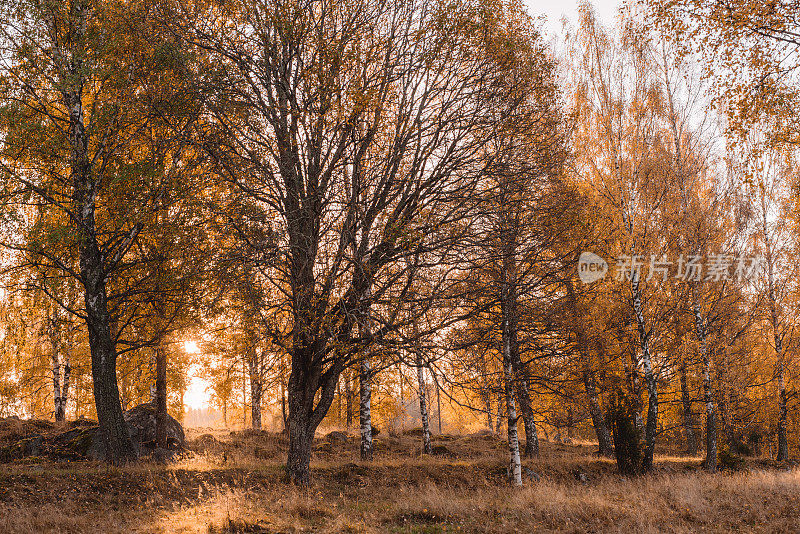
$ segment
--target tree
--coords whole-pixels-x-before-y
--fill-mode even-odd
[[[499,70],[481,51],[494,30],[481,22],[489,7],[467,1],[448,6],[410,1],[389,4],[364,0],[355,3],[315,2],[311,11],[302,3],[287,0],[268,4],[224,5],[214,12],[186,12],[181,32],[207,59],[203,66],[218,65],[197,76],[198,89],[209,117],[205,145],[223,179],[257,203],[278,225],[280,263],[275,264],[283,297],[272,306],[285,307],[291,317],[288,417],[290,444],[286,475],[297,484],[308,484],[312,435],[330,407],[341,372],[362,355],[364,347],[398,329],[397,315],[381,303],[390,296],[396,303],[408,298],[403,289],[423,267],[448,265],[452,254],[449,246],[457,236],[479,171],[478,154],[483,143],[478,133],[485,118],[480,97]],[[409,252],[423,259],[421,265],[404,261]],[[359,255],[351,256],[353,238]]]
[[[712,86],[716,101],[722,104],[729,118],[729,131],[739,137],[745,136],[752,127],[767,127],[771,132],[770,143],[796,145],[800,140],[797,120],[800,101],[798,78],[800,67],[795,53],[800,42],[800,27],[796,15],[796,5],[790,1],[761,2],[750,0],[737,0],[722,2],[714,0],[643,0],[642,4],[648,19],[687,54],[695,53],[704,60],[701,64],[705,76],[714,82]]]
[[[49,294],[62,308],[85,321],[91,351],[94,398],[108,461],[123,462],[137,456],[122,414],[116,371],[119,341],[131,333],[138,292],[129,290],[139,282],[128,273],[146,271],[140,261],[127,261],[139,238],[153,229],[153,213],[165,207],[160,200],[173,185],[183,166],[168,166],[182,158],[166,133],[181,129],[187,118],[176,84],[163,83],[179,61],[169,40],[160,47],[151,46],[144,5],[134,2],[122,4],[82,0],[59,3],[44,1],[4,3],[0,31],[2,65],[0,123],[3,133],[0,161],[3,177],[3,196],[6,227],[18,229],[3,244],[24,262],[77,281],[83,293],[83,305],[77,308],[58,294]],[[47,224],[28,234],[24,224],[26,213],[48,211]],[[142,342],[131,341],[125,350],[135,350]]]

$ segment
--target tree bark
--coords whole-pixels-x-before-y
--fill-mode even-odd
[[[287,474],[290,481],[295,484],[302,486],[308,486],[310,482],[310,467],[313,439],[315,430],[308,416],[308,412],[303,405],[304,396],[300,392],[293,394],[297,385],[292,386],[290,379],[289,398],[289,418],[288,422],[289,436],[289,447],[287,463]]]
[[[483,392],[483,399],[484,401],[487,420],[487,425],[489,430],[493,433],[495,432],[493,413],[492,411],[491,394],[488,388]]]
[[[682,411],[684,431],[687,447],[687,454],[692,456],[696,455],[699,449],[697,437],[694,414],[692,410],[692,405],[690,393],[688,387],[687,369],[685,360],[681,360],[679,371],[681,391]]]
[[[597,391],[595,376],[592,368],[592,364],[587,337],[585,332],[581,326],[582,319],[584,314],[580,313],[579,305],[574,290],[572,280],[567,277],[566,284],[567,294],[574,317],[574,326],[573,330],[575,334],[579,353],[582,360],[582,378],[588,401],[590,414],[598,441],[599,454],[608,457],[614,457],[614,448],[610,430],[602,410]],[[597,343],[599,350],[601,344]]]
[[[518,418],[514,398],[514,393],[512,373],[512,367],[509,356],[510,348],[506,342],[504,342],[503,351],[504,383],[504,387],[507,416],[507,430],[510,462],[509,463],[508,473],[511,484],[515,486],[522,486],[522,471],[519,442],[518,438],[517,425]]]
[[[346,428],[349,429],[352,427],[353,423],[353,383],[351,370],[346,373],[346,393]]]
[[[364,355],[360,362],[360,408],[359,412],[361,440],[360,451],[361,460],[367,461],[372,460],[374,456],[373,447],[372,424],[371,413],[371,369],[369,360]]]
[[[261,403],[262,405],[263,386],[260,378],[253,378],[251,374],[251,421],[252,429],[257,430],[262,430],[262,410]]]
[[[55,312],[50,334],[51,338],[51,358],[53,389],[54,409],[54,418],[56,422],[63,422],[66,418],[66,410],[71,372],[70,359],[70,354],[68,350],[62,350],[63,346],[59,338],[56,324],[57,318]],[[62,364],[64,369],[62,377],[61,369]]]
[[[502,330],[503,344],[508,347],[508,358],[513,371],[513,383],[518,401],[526,435],[525,457],[530,458],[539,455],[539,444],[530,395],[527,369],[521,359],[518,340],[518,311],[516,289],[516,263],[513,257],[513,251],[505,250],[502,278],[501,297]]]
[[[589,368],[585,367],[582,374],[584,386],[587,396],[589,405],[589,409],[596,435],[598,440],[599,454],[606,457],[613,457],[614,453],[612,437],[600,404],[595,382],[593,374]]]
[[[704,370],[703,384],[706,415],[706,450],[705,469],[714,473],[717,469],[717,436],[716,419],[711,379],[711,374],[712,360],[707,347],[706,336],[706,325],[698,305],[694,304],[695,327],[700,347]]]
[[[422,427],[423,451],[424,454],[431,454],[432,450],[428,411],[426,397],[427,384],[424,375],[424,362],[422,356],[418,349],[416,356],[417,372],[420,410]]]
[[[648,403],[647,418],[645,426],[645,438],[643,462],[642,467],[644,471],[652,470],[657,429],[658,409],[658,397],[657,382],[653,371],[649,343],[649,336],[646,329],[642,307],[640,286],[638,277],[633,275],[631,281],[631,287],[634,311],[637,324],[641,353],[641,362],[644,372],[645,381],[648,391]]]
[[[262,403],[263,389],[261,363],[262,356],[259,355],[255,348],[251,348],[248,354],[248,370],[250,382],[251,396],[251,428],[255,430],[262,430]]]
[[[157,447],[162,448],[167,448],[167,376],[167,353],[165,347],[160,344],[155,348],[156,362],[156,386],[155,391],[156,425],[155,434]]]
[[[288,386],[288,402],[289,412],[288,416],[289,448],[286,468],[288,480],[295,485],[308,486],[310,482],[310,463],[314,436],[317,428],[327,413],[335,397],[336,385],[341,369],[337,367],[330,368],[324,372],[307,364],[323,351],[324,341],[313,342],[301,332],[297,339],[303,343],[292,349],[292,363]]]
[[[782,346],[778,363],[778,376],[779,398],[778,438],[778,444],[776,460],[781,461],[786,461],[789,457],[788,449],[787,426],[787,394],[785,380],[784,366],[782,358]],[[780,342],[780,340],[776,340],[776,347]]]

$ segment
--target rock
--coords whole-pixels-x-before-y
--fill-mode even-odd
[[[574,477],[579,481],[584,484],[588,483],[588,475],[585,473],[576,470],[576,471],[573,472]]]
[[[43,449],[44,439],[42,435],[37,435],[23,440],[24,446],[24,456],[39,456],[43,453]]]
[[[129,427],[129,433],[134,441],[144,447],[153,449],[156,448],[156,439],[155,432],[156,428],[155,411],[155,406],[150,403],[145,403],[129,410],[124,413],[124,417]],[[185,443],[185,436],[184,431],[180,423],[167,413],[166,429],[167,439],[167,447],[174,450],[183,448]]]
[[[40,435],[34,435],[14,442],[7,446],[0,449],[0,461],[10,461],[32,456],[39,456],[43,454],[44,438]]]
[[[523,465],[523,478],[535,482],[540,482],[540,475],[531,469]]]
[[[48,456],[58,460],[76,460],[84,458],[99,460],[105,460],[105,446],[97,423],[83,419],[69,422],[62,427],[69,429],[56,434],[57,429],[51,422],[35,420],[22,422],[17,418],[7,418],[0,421],[0,426],[4,431],[3,437],[8,446],[0,446],[0,462],[35,456]],[[157,448],[155,442],[155,407],[148,403],[136,407],[123,413],[133,440],[136,454],[153,453],[156,460],[171,458],[175,454],[169,454]],[[177,420],[168,415],[167,422],[168,450],[175,451],[184,449],[185,439],[183,428]],[[30,429],[40,429],[49,431],[32,433]]]
[[[156,450],[155,429],[155,406],[150,403],[145,403],[124,412],[124,417],[128,426],[128,430],[133,442],[137,456]],[[175,450],[183,449],[185,444],[185,435],[182,427],[179,422],[167,414],[167,443],[168,449]],[[101,461],[105,460],[106,455],[103,440],[99,428],[95,427],[92,431],[91,442],[84,454],[91,459]],[[79,430],[88,431],[88,427]]]
[[[349,437],[347,433],[340,431],[332,431],[324,437],[326,441],[332,444],[341,444],[345,443],[349,441]]]

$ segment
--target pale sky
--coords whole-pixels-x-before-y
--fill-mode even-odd
[[[566,16],[574,26],[577,21],[577,9],[579,4],[579,0],[523,0],[527,5],[530,12],[535,18],[540,15],[544,15],[548,18],[544,28],[549,35],[560,34],[561,24],[561,17]],[[616,0],[597,0],[592,2],[595,8],[599,20],[606,25],[614,23],[616,11],[621,2]]]

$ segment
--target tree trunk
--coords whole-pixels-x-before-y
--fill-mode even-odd
[[[262,430],[262,404],[263,388],[261,368],[261,359],[264,355],[259,355],[255,348],[251,348],[248,357],[248,371],[250,380],[251,392],[251,428],[255,430]]]
[[[485,410],[487,418],[487,425],[490,431],[493,433],[495,432],[490,391],[487,388],[483,393],[483,398],[485,406]]]
[[[435,381],[436,390],[437,406],[438,431],[439,436],[442,434],[442,416],[441,403],[441,399],[440,395],[441,391],[438,381]],[[433,379],[436,379],[435,374]]]
[[[786,389],[784,367],[782,359],[782,350],[780,351],[781,357],[778,363],[779,408],[778,429],[778,444],[776,460],[781,461],[786,461],[789,457],[788,450],[787,427],[787,393]]]
[[[507,416],[507,430],[509,451],[510,459],[508,471],[509,479],[512,485],[517,486],[522,486],[522,470],[519,444],[517,428],[517,417],[513,391],[512,366],[508,357],[509,349],[508,345],[504,343],[503,351],[504,359],[505,397]]]
[[[606,457],[613,457],[614,453],[612,437],[600,404],[595,382],[594,377],[589,368],[585,367],[583,371],[583,381],[587,396],[589,405],[589,409],[596,435],[598,440],[599,454]]]
[[[694,415],[692,409],[692,404],[688,384],[686,364],[685,360],[682,360],[679,369],[681,392],[682,407],[683,423],[685,436],[687,447],[687,454],[693,456],[697,454],[699,448],[697,439]]]
[[[706,454],[705,467],[707,471],[714,472],[717,470],[717,436],[716,419],[711,379],[711,369],[712,363],[711,356],[707,348],[706,335],[706,324],[698,305],[695,303],[694,308],[695,324],[696,332],[700,347],[704,370],[703,386],[704,390],[704,398],[706,413]]]
[[[286,467],[288,481],[301,486],[307,486],[310,482],[310,463],[314,436],[317,428],[327,413],[335,397],[336,387],[342,369],[337,366],[323,371],[307,364],[324,350],[325,342],[320,340],[314,341],[301,334],[299,347],[292,349],[292,363],[288,386],[288,413],[289,449]]]
[[[304,392],[294,388],[301,387],[297,383],[293,385],[290,379],[289,396],[289,418],[288,422],[289,436],[289,447],[287,463],[287,476],[291,482],[300,486],[308,486],[310,482],[310,465],[315,428],[311,425],[305,405]]]
[[[631,286],[633,305],[636,319],[641,351],[641,362],[644,372],[645,381],[648,391],[648,402],[647,419],[645,427],[645,441],[643,463],[643,471],[651,471],[653,464],[658,415],[658,396],[657,383],[652,366],[649,344],[649,336],[647,332],[642,309],[641,294],[638,277],[632,275]]]
[[[167,448],[167,381],[166,377],[167,373],[167,352],[160,343],[155,349],[156,357],[156,389],[155,393],[156,421],[155,435],[157,448]]]
[[[361,360],[360,365],[360,409],[359,411],[361,440],[360,453],[361,460],[369,461],[373,459],[373,444],[371,410],[371,372],[370,363],[365,355]]]
[[[426,390],[427,386],[424,374],[424,362],[422,356],[418,350],[416,355],[417,373],[419,393],[419,399],[422,428],[423,450],[423,454],[431,454],[432,450],[429,420],[426,398]]]
[[[262,430],[262,401],[263,387],[260,378],[255,378],[251,377],[251,421],[252,429],[257,430]]]
[[[508,346],[508,358],[513,371],[513,383],[519,404],[526,436],[525,457],[530,458],[539,455],[539,446],[538,437],[529,390],[529,383],[526,369],[520,355],[518,340],[518,334],[517,299],[513,280],[515,267],[511,259],[506,259],[504,270],[506,279],[501,290],[501,309],[503,326],[502,333],[504,347]]]
[[[61,361],[62,357],[61,344],[56,336],[51,339],[52,349],[51,360],[53,381],[54,417],[56,422],[63,422],[66,418],[66,410],[71,372],[70,359],[68,351],[64,351],[63,358],[64,362],[63,378],[61,372]]]
[[[610,430],[602,410],[597,391],[596,383],[586,334],[581,325],[584,314],[580,313],[579,305],[574,290],[572,280],[568,278],[566,282],[567,296],[574,315],[574,331],[577,341],[579,353],[582,358],[582,378],[588,401],[590,414],[598,441],[600,455],[608,457],[614,457],[614,448]],[[599,350],[601,344],[597,343]]]
[[[353,421],[353,397],[352,372],[348,370],[346,376],[346,428],[349,429],[352,427]]]

